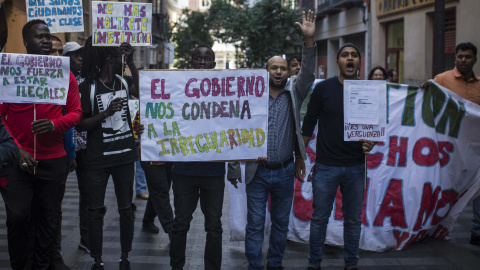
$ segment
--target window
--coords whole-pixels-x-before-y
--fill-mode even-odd
[[[211,3],[211,1],[209,0],[199,0],[200,2],[200,8],[209,8]]]

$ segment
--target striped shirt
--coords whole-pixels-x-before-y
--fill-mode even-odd
[[[283,90],[275,100],[272,96],[269,96],[269,100],[268,131],[268,140],[267,147],[268,163],[277,163],[285,161],[293,155],[294,149],[294,121],[292,117],[290,96],[288,91]]]

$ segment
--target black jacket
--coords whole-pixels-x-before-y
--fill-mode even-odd
[[[10,135],[5,127],[2,122],[2,120],[0,117],[0,172],[2,167],[6,166],[10,166],[18,163],[19,154],[19,150],[16,144],[13,139]]]

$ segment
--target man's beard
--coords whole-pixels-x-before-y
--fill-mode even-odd
[[[270,86],[275,88],[279,88],[283,89],[285,86],[287,82],[286,78],[285,80],[284,80],[279,84],[274,84],[276,83],[272,80],[270,80],[269,85]]]

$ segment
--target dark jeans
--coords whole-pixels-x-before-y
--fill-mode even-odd
[[[85,150],[81,150],[77,152],[77,159],[76,157],[77,165],[76,171],[79,193],[79,217],[80,239],[80,243],[81,243],[89,248],[88,227],[88,190],[86,170],[85,164],[83,159],[85,155]]]
[[[91,257],[101,257],[103,244],[103,223],[106,210],[104,203],[106,189],[109,177],[112,176],[117,201],[118,209],[120,216],[120,239],[122,252],[127,252],[131,251],[134,230],[135,206],[132,202],[133,193],[134,169],[134,162],[108,168],[96,169],[88,169],[87,173],[88,197],[88,206],[89,216],[88,229],[90,244]]]
[[[150,162],[140,162],[147,181],[147,186],[150,194],[147,203],[143,220],[143,222],[153,222],[156,216],[158,216],[161,225],[165,233],[169,233],[173,223],[173,211],[170,203],[170,199],[169,195],[172,179],[171,171],[173,163],[169,162],[164,165],[150,165]]]
[[[62,236],[61,232],[62,226],[62,209],[61,205],[64,197],[66,185],[67,175],[68,177],[68,173],[67,171],[66,176],[61,193],[61,197],[59,203],[58,210],[59,208],[57,220],[57,225],[55,231],[55,236],[53,244],[51,249],[50,256],[54,256],[60,254],[61,252],[61,242]]]
[[[32,242],[28,239],[33,238],[33,252],[34,250],[33,262],[35,269],[46,269],[49,265],[49,254],[54,240],[61,195],[66,175],[67,167],[66,157],[59,158],[40,160],[34,175],[25,173],[17,166],[10,168],[6,185],[0,186],[0,191],[5,203],[7,215],[8,246],[10,257],[10,264],[13,269],[23,269],[28,259],[28,251]],[[35,231],[35,235],[31,237],[29,234]],[[34,225],[30,222],[33,218],[35,220]],[[33,231],[29,226],[36,226]]]
[[[186,237],[190,227],[191,220],[199,199],[202,211],[205,217],[205,231],[207,232],[204,256],[204,265],[207,270],[221,269],[222,253],[222,226],[221,221],[224,193],[225,181],[224,176],[208,176],[210,177],[180,175],[173,173],[173,188],[174,196],[175,216],[171,232],[170,263],[173,269],[183,269],[185,261]]]

